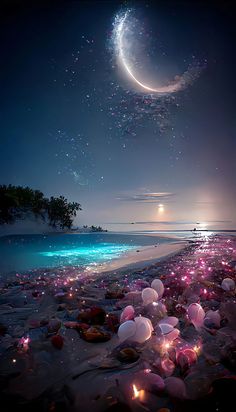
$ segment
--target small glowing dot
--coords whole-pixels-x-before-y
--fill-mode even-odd
[[[170,344],[171,343],[167,342],[163,345],[165,349],[169,349],[170,348]]]
[[[136,386],[136,385],[133,384],[133,398],[138,398],[139,396],[139,392]]]
[[[199,354],[201,348],[199,346],[195,345],[193,348],[193,349],[197,355],[198,354]]]

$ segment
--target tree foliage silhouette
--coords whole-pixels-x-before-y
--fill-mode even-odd
[[[46,198],[42,192],[38,190],[34,190],[28,187],[8,185],[0,185],[0,224],[11,224],[19,220],[28,219],[33,216],[36,219],[40,219],[47,223],[51,227],[63,229],[72,227],[73,221],[78,211],[81,210],[81,205],[76,202],[68,202],[64,196]]]

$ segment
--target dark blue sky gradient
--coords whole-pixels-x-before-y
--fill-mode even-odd
[[[128,131],[118,127],[122,114],[122,98],[129,107],[128,114],[131,119],[137,97],[133,90],[133,85],[117,68],[110,51],[110,38],[115,14],[121,9],[123,2],[87,2],[83,1],[35,2],[33,7],[27,2],[10,2],[2,3],[1,33],[1,105],[0,183],[26,185],[40,189],[47,195],[63,195],[82,204],[83,210],[79,216],[80,223],[99,224],[112,228],[107,222],[172,222],[167,229],[179,227],[175,222],[189,222],[189,228],[197,221],[208,223],[209,228],[236,228],[235,204],[236,198],[235,179],[236,175],[235,156],[235,51],[233,37],[234,11],[228,2],[184,2],[180,1],[154,2],[133,2],[128,4],[135,8],[137,17],[143,23],[147,36],[150,40],[150,57],[154,70],[162,76],[182,73],[193,58],[201,63],[204,67],[198,79],[184,91],[177,93],[174,103],[163,104],[168,124],[163,132],[162,126],[145,117],[139,124],[131,120]],[[152,193],[173,193],[170,198],[157,196],[155,201],[136,201],[135,194]],[[166,223],[148,223],[139,225],[139,229],[165,229]],[[164,212],[160,213],[158,203],[164,204]],[[130,229],[129,225],[120,225],[121,229]]]

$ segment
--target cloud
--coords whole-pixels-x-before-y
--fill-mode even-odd
[[[118,197],[117,196],[117,200],[129,202],[134,202],[151,203],[155,203],[161,201],[170,201],[175,195],[175,193],[167,192],[151,192],[147,193],[143,193],[127,195],[122,195]]]

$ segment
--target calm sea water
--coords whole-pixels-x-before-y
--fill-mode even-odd
[[[139,248],[137,247],[152,245],[152,244],[169,243],[175,241],[175,239],[164,238],[137,234],[121,234],[99,233],[91,234],[75,234],[71,235],[67,234],[33,235],[19,235],[5,236],[0,238],[0,275],[6,274],[12,272],[20,272],[38,268],[43,268],[63,266],[87,266],[99,263],[105,263],[111,260],[119,258],[125,252]]]

